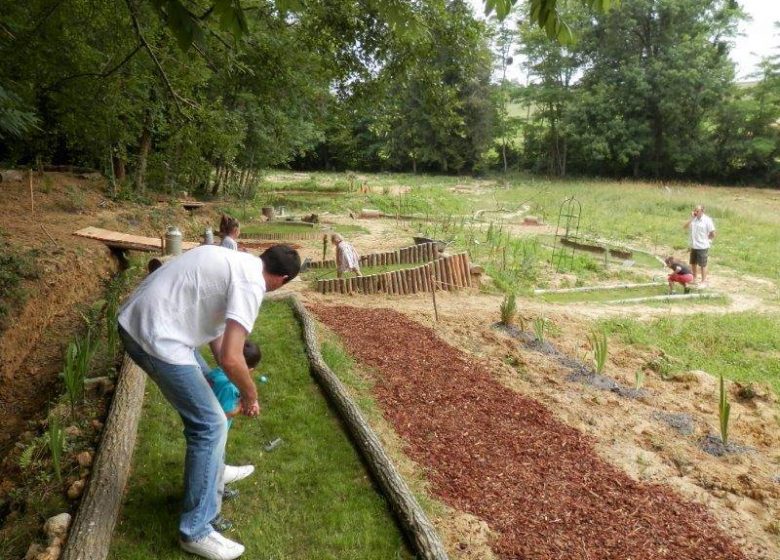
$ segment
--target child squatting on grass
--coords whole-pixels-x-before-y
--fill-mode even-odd
[[[214,367],[205,376],[227,417],[228,430],[232,425],[233,418],[241,413],[241,397],[239,389],[230,380],[227,375],[221,367]],[[260,349],[254,342],[245,341],[243,351],[243,355],[250,373],[254,370],[261,360],[262,356]],[[254,466],[248,465],[237,467],[226,466],[226,473],[231,475],[231,483],[250,475],[254,470]],[[220,532],[230,531],[234,524],[220,514],[211,521],[212,528]],[[239,490],[225,487],[222,494],[222,500],[229,500],[238,496]],[[229,480],[224,480],[226,485]]]
[[[690,293],[689,283],[693,282],[694,279],[691,268],[686,264],[676,260],[672,256],[668,256],[665,260],[666,265],[673,270],[672,274],[668,275],[669,291],[670,294],[674,292],[674,283],[680,283],[684,289],[684,293]]]

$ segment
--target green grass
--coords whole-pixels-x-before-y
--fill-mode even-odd
[[[648,297],[667,295],[668,291],[667,284],[662,285],[632,288],[624,288],[608,289],[586,292],[546,293],[535,296],[545,301],[551,303],[570,303],[577,302],[600,303],[622,299]],[[681,289],[675,293],[683,293]]]
[[[263,361],[257,371],[269,377],[269,383],[259,386],[263,409],[259,419],[238,418],[230,431],[227,456],[231,464],[253,463],[257,468],[253,477],[237,485],[242,493],[237,501],[225,504],[224,513],[238,527],[227,535],[247,545],[246,558],[289,559],[383,559],[412,558],[383,499],[375,490],[360,459],[311,377],[303,348],[300,329],[288,304],[268,301],[264,305],[252,336],[263,348]],[[162,398],[155,385],[149,381],[131,479],[123,511],[112,545],[110,558],[122,560],[192,558],[180,551],[177,545],[178,506],[181,499],[184,445],[180,421],[172,408]],[[263,452],[263,444],[277,437],[284,442],[271,453]]]
[[[271,223],[251,223],[241,226],[241,235],[246,237],[259,236],[271,233],[300,233],[329,234],[335,232],[345,234],[363,234],[368,233],[368,229],[356,224],[339,224],[331,226],[321,226],[315,225],[314,227],[297,224]]]
[[[761,382],[769,385],[780,396],[780,315],[743,312],[724,315],[698,315],[669,317],[647,322],[628,319],[611,319],[602,323],[608,334],[618,335],[622,342],[640,347],[659,348],[680,363],[682,370],[698,369],[706,371],[716,377],[722,374],[726,378],[742,383]]]

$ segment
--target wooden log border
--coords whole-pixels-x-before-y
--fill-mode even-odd
[[[104,560],[108,554],[113,533],[129,477],[138,426],[143,404],[146,374],[125,354],[117,381],[117,385],[86,490],[82,498],[62,554],[62,560]]]
[[[433,285],[427,279],[432,276],[431,271],[435,277],[433,289],[449,291],[455,291],[468,288],[472,286],[469,261],[467,253],[460,253],[427,261],[421,266],[406,269],[394,270],[379,274],[357,277],[318,280],[316,284],[317,292],[324,294],[369,294],[384,293],[392,295],[405,295],[431,291]],[[406,260],[412,252],[405,252],[401,258]],[[432,268],[430,272],[425,271]]]
[[[375,480],[388,500],[401,528],[405,532],[420,558],[427,560],[447,560],[448,557],[437,531],[414,497],[405,481],[398,472],[378,438],[365,419],[359,408],[349,396],[343,384],[327,365],[321,355],[314,321],[297,295],[290,295],[289,300],[296,316],[301,325],[312,374],[348,429],[354,443],[364,458]]]
[[[425,243],[411,246],[392,251],[380,253],[372,253],[360,256],[359,262],[360,266],[382,266],[398,264],[412,264],[429,262],[438,257],[438,253],[435,248],[436,243]],[[314,261],[309,263],[309,268],[315,269],[336,268],[336,263],[334,259],[328,259],[326,260]]]

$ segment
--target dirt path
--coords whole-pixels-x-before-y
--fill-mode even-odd
[[[405,441],[407,453],[425,469],[434,493],[447,504],[485,520],[499,535],[493,549],[503,558],[586,560],[590,559],[739,559],[744,557],[701,506],[681,500],[665,486],[639,483],[597,456],[592,438],[558,421],[542,404],[505,387],[485,368],[455,348],[443,343],[433,331],[391,310],[312,306],[316,316],[342,337],[350,354],[377,371],[375,393],[389,421]]]

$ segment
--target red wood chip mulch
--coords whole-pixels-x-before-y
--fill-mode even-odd
[[[596,456],[591,438],[555,419],[544,406],[499,384],[489,370],[471,361],[464,353],[440,340],[433,331],[391,310],[318,305],[310,307],[318,319],[342,337],[345,347],[356,359],[378,371],[374,392],[388,420],[404,440],[407,454],[425,468],[434,493],[450,506],[483,519],[499,536],[492,549],[503,559],[634,560],[741,559],[746,558],[701,506],[686,502],[666,487],[638,482]]]

